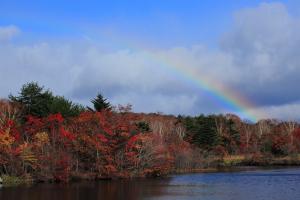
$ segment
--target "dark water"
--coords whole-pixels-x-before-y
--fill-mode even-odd
[[[0,189],[0,199],[36,200],[61,200],[94,199],[102,199],[106,200],[115,199],[127,199],[131,200],[140,199],[145,199],[166,200],[164,199],[193,200],[197,199],[206,200],[296,200],[300,199],[300,169],[289,168],[287,169],[257,170],[252,171],[234,172],[218,173],[196,174],[178,175],[162,179],[133,180],[129,181],[123,180],[113,181],[85,182],[73,183],[68,185],[48,184],[41,184],[30,187],[4,188]]]

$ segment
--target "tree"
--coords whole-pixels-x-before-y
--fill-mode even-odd
[[[52,102],[49,107],[49,113],[54,114],[59,113],[64,117],[72,117],[77,116],[86,109],[82,106],[78,104],[76,104],[62,96],[54,96],[52,100]]]
[[[46,117],[51,114],[55,114],[60,113],[64,117],[70,117],[79,116],[80,112],[84,111],[84,107],[78,104],[73,103],[72,101],[68,100],[62,96],[54,96],[50,90],[45,90],[43,86],[39,86],[37,82],[29,82],[31,83],[24,84],[21,89],[19,96],[10,95],[9,98],[13,103],[19,104],[22,108],[22,116],[23,120],[29,115],[37,117]]]
[[[91,102],[92,103],[94,108],[92,108],[88,107],[89,110],[94,111],[100,112],[101,111],[104,109],[111,110],[111,106],[109,102],[99,93],[96,97],[97,98],[92,99]]]
[[[240,135],[239,131],[238,131],[235,123],[232,119],[228,119],[227,122],[226,127],[227,125],[227,130],[230,140],[230,144],[228,148],[229,153],[233,153],[237,151],[238,149],[239,144],[240,146]]]
[[[241,142],[240,146],[241,144],[241,149],[246,153],[250,153],[251,148],[253,144],[251,143],[253,139],[254,132],[252,124],[251,124],[244,122],[243,121],[241,128]]]
[[[144,121],[139,121],[141,122],[136,123],[136,127],[137,126],[139,131],[143,133],[150,132],[151,131],[150,127],[148,123]]]
[[[25,117],[28,115],[31,115],[39,117],[44,117],[48,115],[50,110],[49,109],[50,106],[52,101],[53,96],[51,92],[47,89],[45,92],[44,87],[39,86],[37,82],[29,82],[31,83],[24,84],[21,89],[19,96],[17,96],[9,95],[9,99],[13,102],[17,103],[23,106],[22,112],[22,116]]]
[[[200,116],[192,118],[193,117],[187,117],[184,123],[186,127],[187,133],[187,137],[189,138],[190,137],[192,143],[196,144],[197,146],[201,148],[208,149],[215,146],[219,143],[219,137],[215,121],[215,116],[208,116],[200,115]]]
[[[288,121],[283,123],[286,134],[289,139],[289,143],[288,145],[289,151],[292,151],[293,149],[294,137],[293,133],[294,131],[297,127],[297,123],[294,121]]]
[[[20,116],[19,117],[20,111],[20,106],[9,101],[5,99],[0,99],[0,128],[2,128],[6,123],[11,122],[17,120]]]

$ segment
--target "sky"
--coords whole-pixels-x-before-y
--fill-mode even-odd
[[[24,83],[35,81],[58,94],[85,105],[90,105],[90,101],[99,91],[114,105],[131,103],[135,112],[161,112],[167,114],[175,114],[192,115],[230,112],[249,117],[227,103],[225,99],[240,102],[242,111],[254,113],[256,118],[300,119],[300,93],[298,88],[300,71],[300,2],[296,0],[276,1],[242,0],[201,0],[149,0],[139,1],[135,0],[95,1],[46,0],[32,1],[0,0],[0,97],[5,98],[10,94],[16,95]]]

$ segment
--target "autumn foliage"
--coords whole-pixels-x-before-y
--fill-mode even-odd
[[[132,113],[130,105],[113,107],[101,95],[93,101],[98,105],[93,109],[86,109],[61,97],[55,96],[48,92],[42,93],[43,89],[34,84],[28,84],[21,96],[11,98],[11,100],[0,100],[0,174],[15,176],[38,181],[50,181],[67,182],[72,179],[103,179],[160,176],[176,172],[189,172],[204,168],[219,167],[242,159],[247,160],[247,164],[270,164],[270,158],[280,158],[293,157],[293,164],[300,164],[298,156],[300,152],[300,127],[297,122],[289,121],[263,120],[253,123],[243,121],[237,116],[231,114],[227,115],[202,115],[191,117],[156,114]],[[50,107],[40,114],[39,106],[27,99],[33,97],[37,101],[41,98],[51,98],[45,101],[56,102],[55,110],[51,104],[44,104]],[[64,110],[63,115],[56,110]],[[27,91],[28,87],[33,89]],[[25,106],[21,102],[26,102]],[[39,95],[35,94],[36,90]],[[292,163],[288,160],[288,164]]]
[[[18,125],[14,119],[5,115],[1,116],[0,143],[0,173],[17,176],[26,176],[30,175],[33,179],[43,181],[61,181],[66,182],[75,177],[86,177],[90,179],[105,178],[130,177],[151,176],[158,176],[168,173],[172,168],[173,159],[168,146],[161,135],[152,132],[146,133],[141,133],[136,124],[140,119],[135,115],[121,108],[117,111],[105,110],[98,112],[83,112],[77,117],[64,119],[61,114],[50,114],[49,116],[42,118],[31,116],[27,116],[25,123]]]

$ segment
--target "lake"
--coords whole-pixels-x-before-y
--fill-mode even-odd
[[[126,199],[133,200],[144,199],[167,200],[165,199],[192,200],[198,199],[205,200],[275,200],[293,200],[300,199],[300,168],[286,168],[284,169],[272,169],[264,170],[260,169],[244,171],[194,174],[176,175],[167,178],[132,180],[119,180],[91,182],[77,182],[66,185],[62,184],[39,184],[34,186],[28,187],[21,186],[21,187],[4,188],[0,189],[0,199],[7,200],[57,200],[98,199],[112,200],[113,199]]]

